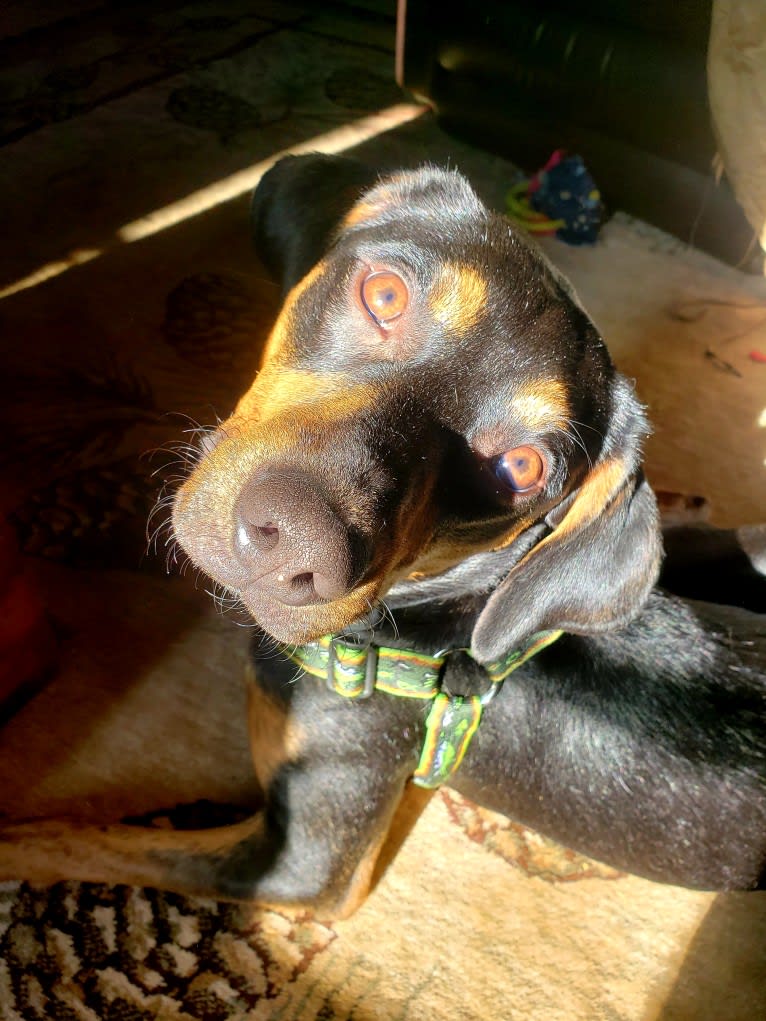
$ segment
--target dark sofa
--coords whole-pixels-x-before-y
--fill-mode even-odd
[[[706,57],[712,0],[500,0],[464,0],[460,3],[401,0],[399,15],[398,66],[399,83],[431,102],[445,129],[508,157],[530,171],[542,165],[554,149],[563,147],[583,156],[609,206],[626,210],[727,261],[753,272],[762,272],[763,255],[753,243],[753,233],[725,179],[717,184],[711,164],[716,151],[707,98]]]

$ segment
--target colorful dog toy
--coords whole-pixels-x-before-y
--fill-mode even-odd
[[[580,155],[567,156],[563,150],[556,150],[542,169],[530,178],[520,181],[511,188],[506,199],[508,216],[524,228],[534,234],[553,235],[572,245],[595,243],[604,212],[600,194]]]

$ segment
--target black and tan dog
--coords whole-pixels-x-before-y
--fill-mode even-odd
[[[469,797],[617,867],[657,879],[704,888],[755,888],[761,884],[766,856],[766,621],[747,609],[690,603],[655,587],[662,557],[655,499],[640,470],[646,419],[629,383],[616,373],[598,332],[562,279],[504,219],[487,210],[460,174],[429,168],[378,178],[351,161],[316,156],[284,159],[264,178],[253,201],[256,243],[288,293],[257,378],[230,418],[204,441],[198,464],[176,497],[172,520],[180,543],[199,567],[238,596],[264,631],[252,651],[251,732],[265,806],[246,822],[209,831],[183,832],[40,821],[6,828],[0,835],[0,874],[46,881],[67,878],[119,881],[270,903],[311,903],[330,913],[348,912],[363,898],[396,809],[411,779],[428,788],[446,780]],[[763,611],[763,562],[766,532],[754,529],[740,533],[676,533],[673,584],[679,590],[705,578],[730,599]]]

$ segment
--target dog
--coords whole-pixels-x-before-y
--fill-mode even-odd
[[[250,733],[264,805],[247,820],[209,830],[183,831],[45,820],[5,825],[0,833],[0,875],[46,882],[65,878],[130,883],[225,899],[312,906],[324,915],[346,916],[365,899],[398,805],[446,782],[465,795],[620,870],[705,890],[762,888],[766,855],[766,623],[764,616],[766,529],[675,528],[664,577],[684,598],[660,587],[663,549],[656,499],[642,472],[641,448],[649,425],[631,384],[616,371],[601,337],[567,282],[505,218],[488,210],[461,174],[428,166],[381,176],[350,159],[312,155],[282,159],[265,175],[253,198],[256,248],[284,288],[285,300],[265,350],[262,370],[228,419],[202,439],[198,461],[176,495],[171,519],[179,543],[198,567],[239,599],[258,625],[248,672]],[[709,594],[740,606],[693,602],[702,578]]]

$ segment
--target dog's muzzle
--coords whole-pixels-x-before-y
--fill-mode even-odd
[[[244,571],[245,583],[242,587],[253,593],[278,600],[284,605],[298,607],[337,600],[349,593],[362,577],[368,565],[369,557],[364,540],[345,524],[332,507],[320,484],[308,475],[291,468],[280,471],[273,470],[250,481],[241,490],[235,508],[235,553]]]

